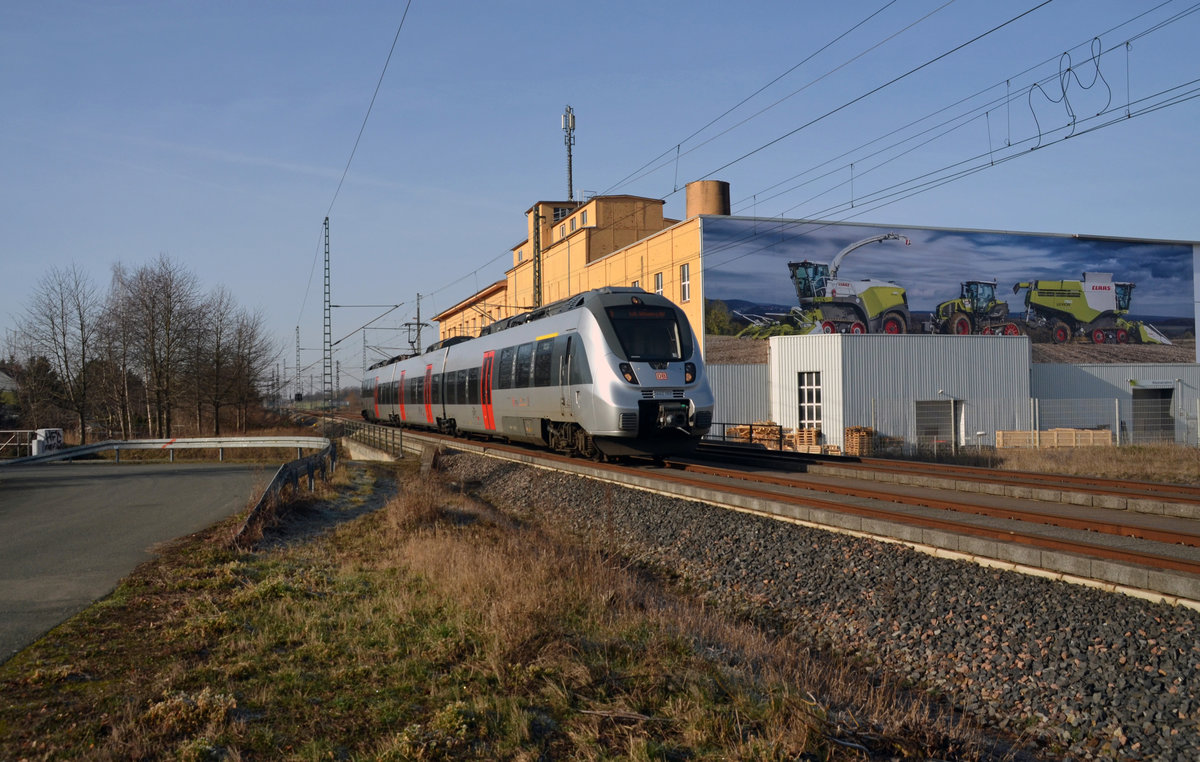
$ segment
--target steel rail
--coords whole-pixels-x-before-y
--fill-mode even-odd
[[[1200,548],[1200,533],[1165,530],[1094,518],[1075,518],[1038,510],[1013,507],[988,506],[959,500],[940,499],[931,496],[919,497],[890,491],[799,480],[770,474],[754,473],[691,463],[677,463],[677,467],[683,470],[727,478],[739,479],[799,489],[956,512],[1056,526],[1064,528],[1102,533],[1171,544],[1182,544]]]
[[[1074,540],[1059,539],[1014,531],[998,530],[946,519],[919,516],[806,496],[798,496],[730,484],[720,484],[719,490],[747,497],[791,504],[873,519],[881,519],[923,528],[934,529],[1053,550],[1075,553],[1109,560],[1126,562],[1200,575],[1200,563],[1161,555],[1128,550]],[[713,484],[659,472],[654,478],[689,485],[713,488]],[[611,466],[613,470],[635,470],[622,466]]]
[[[1047,485],[1054,488],[1065,489],[1077,487],[1096,494],[1113,495],[1130,498],[1200,504],[1200,486],[1196,486],[1031,472],[1001,470],[979,467],[877,458],[864,458],[758,450],[743,446],[718,443],[702,442],[698,453],[711,452],[742,459],[756,458],[761,460],[795,464],[799,466],[816,462],[843,469],[861,471],[881,471],[900,474],[917,474],[930,477],[965,478],[971,481],[1027,487]]]

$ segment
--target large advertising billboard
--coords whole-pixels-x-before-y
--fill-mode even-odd
[[[1195,279],[1198,244],[1085,236],[925,228],[711,216],[702,222],[705,266],[706,334],[755,336],[821,331],[853,332],[1026,333],[1035,343],[1150,345],[1194,347],[1197,294]],[[981,301],[995,295],[989,318]],[[1160,357],[1157,361],[1179,361],[1178,352]],[[1131,357],[1130,362],[1157,358]]]

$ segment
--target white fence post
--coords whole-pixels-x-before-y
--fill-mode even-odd
[[[1120,402],[1119,398],[1114,398],[1114,440],[1117,446],[1122,445],[1120,431]]]
[[[1040,449],[1040,438],[1038,434],[1040,428],[1039,415],[1040,415],[1039,402],[1038,398],[1031,398],[1031,442],[1034,448]]]

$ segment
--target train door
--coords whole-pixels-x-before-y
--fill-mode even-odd
[[[400,373],[400,378],[398,386],[396,388],[396,402],[399,408],[400,418],[401,422],[407,422],[406,407],[406,391],[405,381],[406,371],[402,370]]]
[[[558,377],[560,398],[560,413],[563,418],[569,420],[575,418],[575,406],[571,398],[570,379],[571,351],[574,337],[569,334],[564,337],[563,345],[559,359]]]
[[[485,429],[492,431],[496,429],[492,396],[495,358],[495,351],[486,351],[483,356],[480,384],[480,399]]]
[[[563,353],[560,382],[561,404],[564,417],[580,422],[585,428],[590,428],[592,404],[592,379],[587,357],[580,334],[569,334]]]
[[[433,368],[433,364],[427,364],[425,371],[423,402],[425,406],[426,423],[433,425],[434,421],[432,405],[432,401],[433,381],[432,383]]]

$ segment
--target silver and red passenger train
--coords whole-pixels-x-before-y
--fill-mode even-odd
[[[657,457],[691,450],[711,426],[714,402],[694,335],[683,312],[668,299],[633,288],[607,288],[586,292],[535,310],[495,322],[474,338],[457,337],[440,341],[420,355],[386,361],[369,370],[363,386],[365,420],[438,430],[445,433],[495,437],[535,444],[586,457],[645,455]]]

